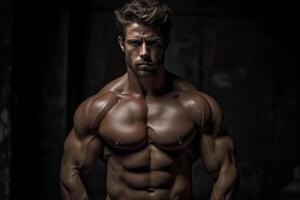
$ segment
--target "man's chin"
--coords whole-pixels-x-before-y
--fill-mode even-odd
[[[143,67],[145,68],[139,67],[138,69],[138,66],[135,70],[137,75],[140,77],[144,77],[151,76],[155,75],[157,70],[154,68],[149,68]]]
[[[152,76],[156,73],[154,71],[144,70],[139,70],[138,69],[137,74],[139,77],[145,77]]]

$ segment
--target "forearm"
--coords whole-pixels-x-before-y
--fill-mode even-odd
[[[214,183],[212,192],[210,200],[228,200],[232,199],[232,190],[237,180],[237,171],[234,153],[234,145],[232,139],[229,137],[221,137],[215,138],[207,136],[204,136],[202,142],[202,157],[205,166],[208,171],[214,178]]]
[[[231,200],[233,195],[233,190],[237,182],[237,172],[235,166],[230,166],[230,169],[227,169],[227,171],[220,171],[220,172],[213,186],[213,187],[210,200]]]
[[[85,188],[79,175],[78,171],[74,170],[74,171],[67,173],[69,172],[65,172],[61,173],[60,181],[61,191],[63,199],[64,200],[89,200],[89,198]]]

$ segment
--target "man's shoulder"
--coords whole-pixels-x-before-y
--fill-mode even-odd
[[[181,79],[179,79],[175,81],[178,89],[177,89],[180,94],[180,99],[184,107],[187,108],[191,115],[192,117],[193,115],[197,122],[201,119],[197,119],[201,116],[207,118],[215,118],[215,116],[222,116],[222,111],[220,106],[216,99],[209,94],[205,92],[197,90],[192,84],[188,82]]]
[[[176,91],[177,91],[180,93],[183,100],[188,101],[194,105],[192,106],[209,106],[211,101],[212,102],[216,100],[208,94],[202,91],[197,90],[192,84],[187,81],[180,79],[176,79],[175,82]]]
[[[79,105],[77,109],[83,109],[87,111],[85,112],[91,112],[95,110],[99,111],[103,110],[103,108],[113,100],[118,98],[116,93],[112,91],[108,91],[104,93],[98,93],[86,99]]]
[[[79,133],[83,133],[89,130],[96,130],[99,124],[106,115],[113,107],[114,105],[118,103],[119,99],[118,94],[122,92],[123,88],[125,75],[124,75],[112,81],[103,87],[99,92],[94,95],[87,98],[78,106],[75,112],[73,122],[74,120],[74,126],[75,130]]]
[[[86,112],[86,113],[95,112],[100,112],[111,103],[117,100],[118,98],[118,94],[123,91],[125,75],[119,77],[107,84],[98,92],[94,95],[87,98],[79,105],[76,112],[80,112],[82,113],[79,114],[84,114],[81,112]]]
[[[83,132],[85,131],[81,129],[96,129],[98,125],[102,120],[109,110],[118,102],[118,98],[116,93],[112,91],[108,91],[104,93],[99,93],[88,98],[83,101],[77,108],[74,115],[74,126],[78,131],[79,132]]]

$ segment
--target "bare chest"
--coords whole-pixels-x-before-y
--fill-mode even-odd
[[[153,99],[135,98],[131,98],[120,98],[120,100],[107,114],[99,126],[99,133],[104,140],[110,145],[118,149],[123,149],[132,150],[140,148],[149,143],[163,149],[174,149],[186,147],[191,142],[195,135],[195,125],[189,117],[189,113],[181,104],[177,99],[173,97]]]

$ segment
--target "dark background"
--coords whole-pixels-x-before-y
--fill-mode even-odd
[[[292,1],[270,2],[265,1],[179,0],[169,0],[169,6],[174,10],[174,24],[171,43],[167,53],[166,67],[174,73],[193,83],[197,88],[206,92],[215,97],[224,109],[226,123],[236,143],[236,152],[239,163],[240,185],[237,194],[237,199],[242,200],[278,199],[283,200],[299,199],[300,159],[300,120],[298,64],[297,52],[298,46],[298,35],[297,6]],[[26,199],[55,200],[60,199],[58,176],[64,138],[72,126],[72,117],[75,109],[82,100],[95,93],[105,84],[125,72],[124,61],[116,40],[117,36],[112,10],[122,5],[124,1],[116,0],[63,1],[53,0],[36,1],[8,0],[0,0],[0,199]],[[105,166],[99,161],[96,169],[84,180],[93,199],[104,199],[105,189]],[[201,169],[201,163],[197,162],[194,167],[194,191],[195,199],[208,199],[212,179]]]

